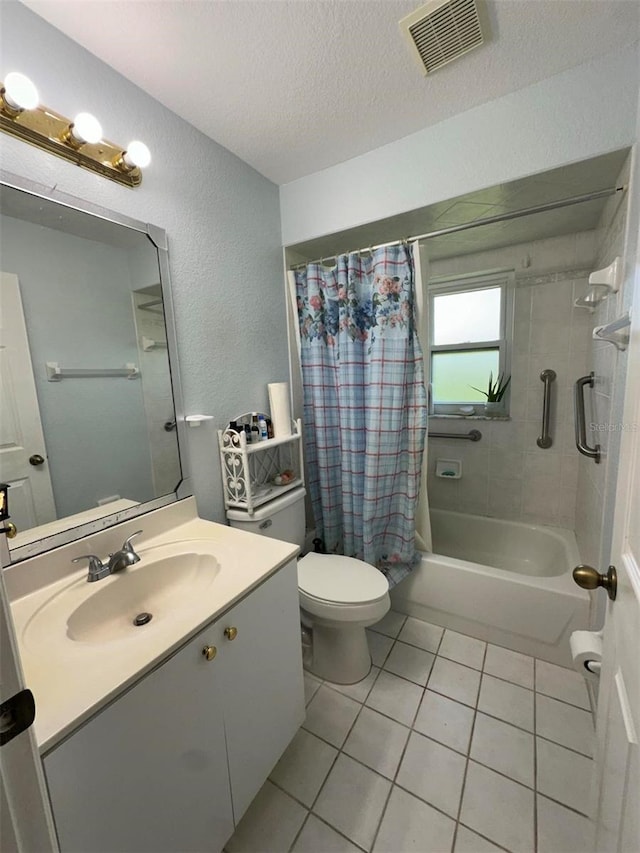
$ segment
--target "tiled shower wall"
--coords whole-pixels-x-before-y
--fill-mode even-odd
[[[164,314],[138,308],[138,306],[153,299],[147,292],[133,292],[134,316],[138,341],[140,368],[143,382],[142,386],[148,438],[152,477],[156,496],[167,494],[175,489],[181,478],[181,473],[176,431],[165,431],[164,424],[175,417],[167,347]],[[141,342],[143,336],[160,343],[161,346],[145,351]]]
[[[592,412],[587,411],[587,425],[593,424],[594,428],[588,431],[589,444],[601,444],[602,459],[600,465],[582,455],[579,460],[578,491],[576,510],[576,535],[582,560],[588,564],[602,568],[609,564],[618,454],[622,429],[631,427],[624,424],[622,414],[626,368],[626,351],[619,351],[609,343],[592,340],[591,328],[613,321],[628,308],[631,293],[623,287],[619,294],[611,296],[599,305],[590,319],[587,340],[589,370],[595,371],[595,387],[591,401]],[[624,258],[628,202],[628,192],[611,198],[607,203],[596,232],[596,269],[606,267],[618,256]],[[616,185],[629,185],[630,160],[627,160]]]
[[[574,299],[587,291],[587,273],[594,269],[598,233],[591,231],[431,263],[429,277],[508,268],[516,269],[514,340],[509,420],[479,420],[475,418],[430,418],[430,431],[465,432],[474,427],[482,431],[483,439],[476,443],[457,440],[429,439],[428,474],[429,500],[431,507],[559,526],[574,528],[579,459],[573,436],[572,384],[587,371],[592,318],[587,310],[574,307]],[[552,387],[551,449],[541,450],[535,442],[541,431],[543,386],[539,373],[548,367],[556,371],[557,378]],[[436,459],[461,459],[463,471],[460,481],[435,477]]]

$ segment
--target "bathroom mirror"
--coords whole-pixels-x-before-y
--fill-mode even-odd
[[[184,449],[184,427],[169,279],[166,234],[160,229],[68,197],[3,176],[0,186],[0,268],[0,481],[9,483],[9,510],[19,534],[9,542],[12,561],[23,559],[189,495]]]

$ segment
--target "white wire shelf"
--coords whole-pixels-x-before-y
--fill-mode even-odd
[[[269,490],[262,493],[252,499],[252,510],[271,501],[280,496],[299,487],[304,485],[303,480],[298,477],[286,485],[278,486],[274,484],[269,487]],[[249,511],[249,504],[247,500],[238,501],[228,500],[228,508],[239,509]]]
[[[251,516],[257,507],[304,485],[301,433],[301,420],[292,422],[292,434],[263,440],[253,443],[247,443],[245,433],[227,429],[218,431],[225,508],[241,509]],[[291,472],[295,478],[284,485],[276,485],[274,480],[286,472]]]

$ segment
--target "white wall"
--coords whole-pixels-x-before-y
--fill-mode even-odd
[[[619,293],[609,297],[599,305],[592,316],[587,338],[588,352],[588,369],[595,372],[594,391],[589,393],[590,413],[588,417],[588,440],[590,445],[600,444],[602,461],[598,464],[584,456],[580,458],[576,515],[576,533],[582,561],[604,571],[611,560],[614,503],[618,469],[618,457],[622,430],[638,427],[624,422],[622,415],[628,356],[627,350],[619,351],[609,343],[593,340],[591,331],[594,327],[618,319],[630,305],[635,269],[638,208],[638,166],[633,182],[623,198],[611,197],[604,210],[597,230],[598,246],[595,269],[603,268],[619,256],[624,258],[624,281]],[[629,184],[631,180],[632,158],[631,154],[618,179],[618,184]],[[604,615],[602,597],[597,597],[601,619]]]
[[[587,63],[473,109],[356,158],[280,187],[283,244],[289,245],[384,218],[467,193],[628,146],[635,141],[638,86],[638,44]]]
[[[225,424],[234,413],[267,408],[266,382],[287,380],[288,372],[284,320],[278,188],[225,149],[217,145],[20,4],[3,1],[1,38],[2,70],[20,69],[36,82],[43,103],[69,117],[84,109],[94,112],[102,122],[106,138],[125,144],[134,137],[146,140],[154,157],[139,189],[126,188],[9,137],[2,135],[2,169],[166,229],[168,234],[181,372],[187,412],[213,413],[216,427]],[[199,511],[204,517],[222,520],[223,510],[217,447],[214,427],[189,431],[192,474]]]

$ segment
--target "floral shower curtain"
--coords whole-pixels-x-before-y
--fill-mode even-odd
[[[377,249],[365,256],[355,253],[338,256],[334,269],[313,263],[295,276],[304,396],[304,416],[308,477],[317,533],[324,541],[328,552],[354,556],[380,568],[393,586],[409,573],[420,558],[415,546],[415,523],[427,419],[427,400],[424,382],[423,361],[414,323],[414,279],[411,247],[402,245]]]

